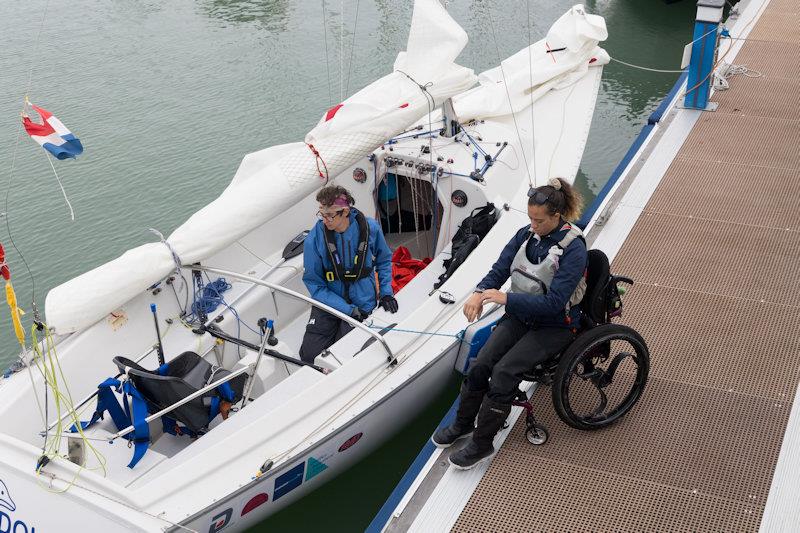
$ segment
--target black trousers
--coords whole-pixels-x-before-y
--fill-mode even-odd
[[[536,365],[553,357],[566,348],[575,339],[575,334],[571,329],[554,327],[533,327],[526,325],[511,315],[505,314],[501,319],[471,366],[466,380],[468,389],[474,391],[488,390],[487,397],[499,403],[507,404],[513,401],[523,374],[533,369]]]
[[[312,307],[311,314],[308,322],[299,353],[301,360],[308,363],[313,363],[317,355],[329,347],[353,329],[351,325],[340,319],[316,307]]]

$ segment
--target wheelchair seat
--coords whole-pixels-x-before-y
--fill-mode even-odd
[[[124,357],[114,357],[113,361],[121,373],[126,374],[148,404],[148,411],[155,413],[191,395],[209,384],[231,374],[227,370],[213,366],[195,352],[187,351],[155,370],[151,371]],[[220,411],[219,407],[222,400],[232,405],[241,400],[247,376],[241,375],[176,408],[165,415],[178,421],[195,434],[204,430]]]
[[[609,300],[619,300],[619,294],[616,288],[616,281],[629,279],[612,276],[610,270],[610,263],[605,253],[597,249],[588,249],[586,290],[580,304],[582,311],[582,317],[578,335],[595,326],[606,323],[610,320],[608,309],[616,304]],[[557,368],[562,351],[547,362],[538,365],[522,376],[525,381],[535,381],[547,385],[552,382],[553,375]]]

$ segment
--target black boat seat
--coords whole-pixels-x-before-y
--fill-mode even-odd
[[[113,361],[121,373],[126,374],[148,404],[148,411],[154,413],[166,408],[196,392],[209,384],[231,374],[228,370],[214,366],[194,352],[186,351],[156,370],[151,371],[124,357],[114,357]],[[208,391],[196,398],[172,410],[164,415],[184,424],[192,433],[202,432],[220,411],[219,406],[223,401],[233,405],[241,400],[247,375],[243,374],[216,388]]]

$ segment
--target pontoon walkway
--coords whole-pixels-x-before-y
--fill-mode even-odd
[[[536,416],[550,428],[550,442],[536,448],[525,440],[523,419],[517,420],[489,467],[465,472],[447,470],[446,456],[427,446],[370,529],[433,531],[599,531],[800,531],[800,325],[800,0],[752,1],[745,6],[731,33],[739,37],[726,60],[763,73],[762,77],[733,76],[728,91],[714,93],[716,113],[680,109],[682,82],[664,104],[667,112],[651,121],[620,167],[620,179],[613,180],[598,212],[605,218],[591,227],[590,240],[614,258],[613,271],[634,278],[636,285],[626,297],[624,322],[638,330],[649,343],[652,360],[650,379],[642,399],[630,414],[611,428],[591,433],[570,429],[555,416],[548,388],[535,392]]]

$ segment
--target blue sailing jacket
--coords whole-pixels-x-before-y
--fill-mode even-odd
[[[568,245],[559,261],[559,267],[546,295],[539,295],[508,293],[506,311],[524,323],[534,326],[571,328],[580,326],[580,305],[571,307],[568,321],[565,312],[567,303],[585,272],[587,260],[587,249],[583,239],[577,237]],[[510,276],[511,265],[517,252],[530,234],[526,247],[527,258],[534,263],[542,261],[548,254],[550,248],[562,240],[569,229],[563,229],[563,220],[557,229],[540,239],[530,233],[530,225],[520,229],[504,248],[491,270],[478,285],[478,289],[499,289]]]
[[[387,244],[380,225],[376,220],[365,216],[369,229],[368,251],[366,255],[365,268],[370,269],[374,267],[378,274],[380,290],[376,290],[375,275],[363,278],[349,284],[350,304],[344,298],[345,291],[343,282],[338,280],[326,281],[325,272],[333,269],[326,246],[324,233],[325,229],[323,222],[318,221],[307,236],[304,245],[304,271],[303,280],[312,298],[338,310],[345,314],[350,315],[356,307],[367,313],[371,312],[377,305],[377,299],[386,295],[393,295],[391,284],[392,276],[391,251]],[[355,214],[357,209],[351,207],[349,216],[350,224],[344,233],[334,233],[334,239],[337,249],[346,269],[352,269],[359,242],[359,229]]]

